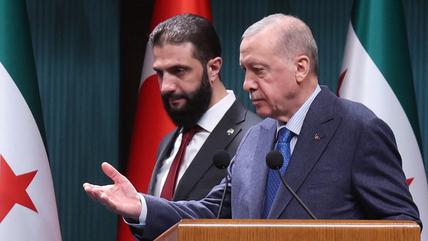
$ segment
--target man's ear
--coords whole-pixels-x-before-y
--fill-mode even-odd
[[[311,62],[310,61],[309,57],[305,55],[300,55],[295,58],[295,62],[296,69],[295,76],[296,80],[299,84],[309,75]]]
[[[220,57],[216,57],[214,58],[209,60],[207,64],[207,72],[210,83],[213,83],[215,80],[219,78],[221,68],[222,64],[222,58]]]

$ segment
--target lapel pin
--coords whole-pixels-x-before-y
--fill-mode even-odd
[[[314,135],[314,139],[317,141],[319,141],[321,138],[319,133],[315,133]]]
[[[227,133],[228,136],[232,135],[234,133],[234,129],[233,128],[229,128],[231,129],[228,129],[226,133]]]

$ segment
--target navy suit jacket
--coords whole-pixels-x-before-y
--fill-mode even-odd
[[[320,219],[395,219],[414,220],[421,225],[418,210],[405,183],[405,177],[401,167],[401,161],[392,132],[388,126],[363,105],[339,98],[323,87],[308,111],[286,172],[285,179],[315,215]],[[226,197],[222,218],[261,218],[265,194],[265,189],[268,169],[265,163],[266,154],[273,148],[276,131],[276,120],[269,118],[250,129],[243,139],[229,168],[229,175],[231,179],[231,190]],[[147,218],[143,236],[148,237],[155,237],[183,218],[214,218],[218,211],[224,184],[218,184],[202,201],[178,202],[171,202],[145,195],[147,207]],[[275,199],[268,217],[274,219],[305,219],[310,217],[285,188],[281,186]]]

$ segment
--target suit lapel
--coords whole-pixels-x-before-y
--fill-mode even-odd
[[[328,91],[322,90],[312,104],[307,114],[303,124],[302,129],[290,160],[285,176],[285,180],[297,194],[302,184],[318,161],[334,134],[341,121],[341,117],[334,115],[332,110],[334,105],[335,97]],[[292,194],[281,185],[276,196],[271,210],[269,214],[269,218],[279,218],[281,214],[285,209],[292,199]]]
[[[214,129],[205,142],[197,154],[181,179],[174,194],[174,200],[179,200],[186,199],[187,195],[191,192],[196,183],[200,180],[212,165],[212,156],[219,150],[226,150],[228,146],[242,130],[238,124],[245,121],[245,112],[246,110],[240,102],[235,101]]]
[[[253,136],[258,137],[256,147],[252,150],[247,150],[255,153],[247,160],[249,172],[246,178],[247,182],[242,188],[245,193],[245,197],[241,199],[246,201],[247,208],[249,211],[249,218],[261,219],[264,202],[268,168],[265,161],[267,153],[272,150],[274,139],[276,132],[276,121],[272,119],[266,119],[260,127],[258,131]]]
[[[173,132],[169,133],[162,141],[159,146],[156,163],[154,169],[153,169],[149,187],[149,194],[153,195],[154,189],[156,182],[157,175],[159,171],[163,164],[163,160],[164,160],[169,157],[173,147],[176,139],[179,134],[179,128],[176,128]]]

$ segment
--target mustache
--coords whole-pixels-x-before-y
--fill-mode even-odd
[[[247,94],[249,94],[249,99],[251,100],[255,100],[262,99],[263,97],[263,95],[258,92],[254,91],[251,91]]]
[[[174,93],[170,92],[172,93],[167,93],[161,96],[165,99],[171,100],[175,100],[183,98],[188,100],[189,98],[190,97],[185,94],[180,94]]]

